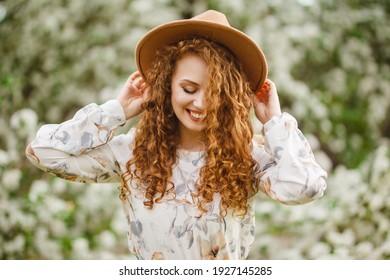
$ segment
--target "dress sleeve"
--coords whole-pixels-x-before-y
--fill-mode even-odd
[[[44,171],[65,179],[78,182],[116,182],[120,180],[120,168],[110,144],[113,142],[123,141],[124,137],[114,137],[115,130],[125,124],[125,116],[122,108],[117,100],[111,100],[100,106],[95,104],[91,104],[79,110],[72,119],[60,124],[48,124],[41,127],[38,132],[36,137],[26,149],[26,156],[33,164]]]
[[[253,156],[260,166],[260,171],[257,175],[260,179],[260,189],[270,197],[284,204],[294,205],[307,203],[322,196],[326,188],[326,184],[327,172],[321,168],[315,159],[310,146],[307,140],[298,128],[296,119],[287,113],[283,113],[280,117],[274,117],[264,125],[263,129],[264,139],[264,145],[254,141],[254,151]]]

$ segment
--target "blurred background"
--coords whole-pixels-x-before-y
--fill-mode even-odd
[[[128,251],[121,206],[116,185],[70,183],[42,172],[31,165],[25,158],[24,150],[42,124],[61,122],[71,117],[80,108],[91,102],[100,103],[115,97],[128,75],[135,70],[134,51],[136,43],[145,32],[163,22],[191,17],[208,9],[216,9],[226,14],[231,25],[247,33],[262,47],[269,63],[269,77],[277,84],[283,109],[296,117],[300,128],[309,139],[318,161],[329,173],[328,188],[324,198],[302,206],[285,206],[272,201],[262,194],[258,194],[256,240],[249,259],[390,259],[390,155],[389,148],[390,126],[390,0],[248,0],[244,1],[228,0],[93,0],[89,1],[69,0],[10,0],[0,2],[0,259],[133,259]]]

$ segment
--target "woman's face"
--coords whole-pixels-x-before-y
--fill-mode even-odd
[[[207,65],[205,61],[197,55],[191,54],[187,54],[177,61],[172,78],[171,93],[171,101],[174,112],[179,121],[179,125],[180,133],[190,133],[202,131],[205,127],[205,118],[206,114],[205,107],[205,92],[207,84]]]

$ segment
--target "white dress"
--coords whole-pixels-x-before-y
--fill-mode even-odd
[[[205,152],[191,152],[179,149],[177,153],[177,162],[173,169],[173,179],[176,197],[164,197],[163,203],[155,203],[152,210],[143,205],[144,198],[141,192],[129,186],[131,191],[123,201],[123,208],[125,212],[129,250],[139,259],[246,259],[254,240],[255,227],[254,202],[253,198],[248,201],[248,212],[244,218],[235,217],[230,210],[225,217],[220,215],[220,197],[216,193],[206,215],[200,212],[192,199],[191,193],[196,193],[195,183],[199,175],[199,171],[205,160]],[[61,124],[50,124],[42,126],[35,139],[26,150],[27,157],[33,164],[45,171],[68,180],[80,182],[114,182],[121,183],[120,175],[126,171],[126,163],[131,157],[136,128],[131,129],[127,134],[114,136],[115,130],[125,124],[124,111],[118,101],[111,100],[100,106],[91,104],[79,110],[72,119]],[[254,140],[253,157],[259,164],[262,173],[260,189],[273,199],[285,204],[303,204],[322,196],[326,188],[326,180],[327,174],[314,159],[311,149],[306,139],[298,129],[296,119],[284,112],[281,117],[274,117],[264,125],[264,145]]]

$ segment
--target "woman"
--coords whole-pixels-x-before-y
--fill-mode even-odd
[[[130,76],[117,98],[102,105],[91,104],[78,111],[73,119],[58,125],[45,125],[39,131],[36,138],[26,149],[27,157],[38,167],[65,179],[82,182],[121,182],[120,193],[126,217],[129,250],[139,259],[245,259],[254,241],[254,195],[260,190],[283,204],[303,204],[322,196],[326,187],[326,172],[316,163],[307,140],[298,129],[296,120],[290,115],[281,111],[275,84],[267,78],[267,64],[261,49],[245,34],[231,27],[223,14],[215,11],[208,11],[194,18],[166,23],[152,30],[141,39],[136,48],[137,71]],[[264,143],[255,141],[250,116],[252,105],[257,118],[263,125]],[[142,112],[140,123],[125,135],[114,136],[115,130]]]

